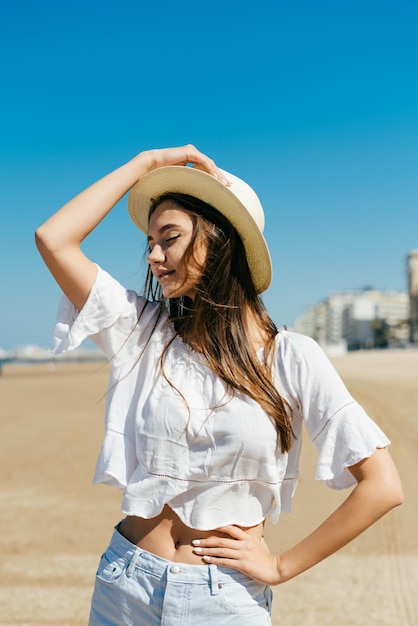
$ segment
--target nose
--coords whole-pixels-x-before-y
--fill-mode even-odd
[[[162,263],[165,259],[165,255],[163,250],[161,246],[159,245],[155,245],[150,252],[147,259],[149,264],[153,264]]]

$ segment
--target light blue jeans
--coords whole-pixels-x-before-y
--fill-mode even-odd
[[[115,529],[109,547],[100,559],[92,601],[89,626],[194,626],[212,624],[219,626],[239,625],[252,626],[271,626],[270,616],[272,593],[270,588],[235,570],[214,565],[191,565],[171,562],[136,547],[125,538]]]

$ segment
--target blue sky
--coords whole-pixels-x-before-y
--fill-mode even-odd
[[[267,224],[265,233],[274,263],[274,281],[264,299],[277,325],[291,325],[305,307],[327,296],[331,291],[372,286],[383,289],[406,289],[405,256],[409,249],[418,248],[418,6],[417,2],[359,1],[347,2],[262,0],[255,3],[240,1],[203,3],[120,1],[25,2],[16,0],[3,8],[0,26],[1,79],[0,120],[0,263],[0,346],[5,349],[32,342],[48,347],[59,293],[37,254],[32,233],[41,222],[80,190],[143,149],[192,142],[215,159],[220,166],[247,180],[256,190],[264,206]],[[129,287],[142,289],[141,259],[145,240],[129,222],[125,198],[85,243],[85,251]]]

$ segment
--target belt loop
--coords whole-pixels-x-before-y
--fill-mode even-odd
[[[127,577],[131,577],[133,571],[136,565],[138,559],[141,554],[141,549],[140,551],[137,547],[133,554],[128,566],[126,572]]]
[[[219,590],[218,577],[218,570],[216,565],[210,563],[209,568],[210,581],[211,589],[211,595],[218,595]]]

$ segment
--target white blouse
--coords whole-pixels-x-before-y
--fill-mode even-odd
[[[56,354],[76,348],[88,336],[104,351],[110,362],[111,370],[106,407],[105,438],[95,471],[94,482],[117,486],[123,490],[122,512],[150,519],[159,514],[166,503],[189,528],[208,530],[230,524],[253,526],[268,517],[276,523],[282,510],[290,511],[292,498],[297,482],[303,422],[319,453],[316,478],[337,489],[355,485],[355,480],[347,468],[372,454],[375,449],[388,446],[389,440],[351,396],[326,356],[313,340],[300,334],[280,331],[277,336],[277,353],[273,375],[279,391],[292,410],[295,439],[289,454],[281,453],[274,424],[254,400],[236,390],[231,398],[224,382],[208,368],[204,359],[177,336],[166,353],[163,376],[160,360],[163,347],[176,334],[165,310],[124,288],[100,267],[97,278],[83,310],[79,314],[65,296],[60,303],[55,330],[53,349]]]

